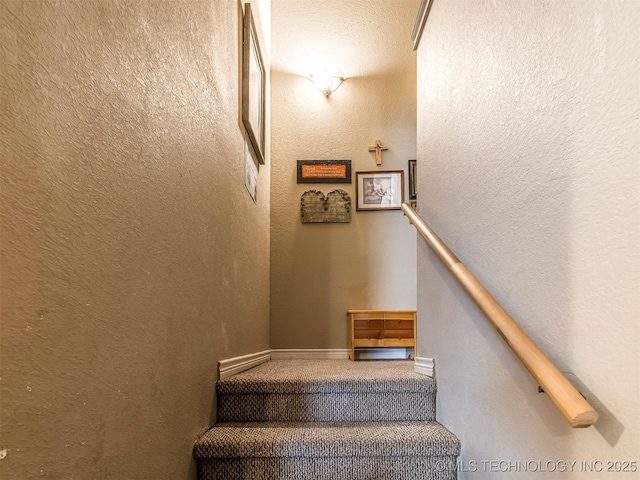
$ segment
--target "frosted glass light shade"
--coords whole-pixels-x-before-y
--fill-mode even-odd
[[[309,77],[318,89],[327,97],[341,85],[345,78],[342,72],[337,67],[323,67],[315,72],[310,74]]]

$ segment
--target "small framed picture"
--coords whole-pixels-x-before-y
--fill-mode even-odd
[[[391,171],[356,172],[356,191],[357,203],[356,210],[361,211],[399,210],[404,200],[404,170]]]

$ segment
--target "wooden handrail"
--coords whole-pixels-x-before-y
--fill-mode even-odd
[[[513,319],[422,219],[409,204],[403,203],[402,210],[424,239],[467,292],[542,388],[548,395],[573,428],[587,428],[598,420],[598,414],[594,409]]]

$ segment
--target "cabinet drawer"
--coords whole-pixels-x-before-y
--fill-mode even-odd
[[[385,339],[378,339],[374,338],[372,339],[355,339],[353,344],[354,348],[361,347],[385,347]]]
[[[354,332],[354,338],[358,339],[375,339],[382,338],[383,336],[383,331],[381,330],[360,330]]]
[[[379,340],[378,346],[391,347],[415,347],[415,340],[412,338],[400,338],[402,339],[394,338],[386,338]]]
[[[354,320],[354,331],[356,332],[360,330],[384,330],[384,321],[380,319],[381,320]]]
[[[384,330],[409,330],[413,331],[414,327],[414,320],[389,319],[385,319],[384,324]]]
[[[409,330],[393,330],[385,329],[383,335],[384,339],[397,339],[406,338],[413,339],[414,335],[413,329]]]
[[[384,321],[381,319],[375,319],[371,320],[354,320],[353,328],[354,326],[353,337],[356,338],[363,339],[378,338],[382,338],[383,334],[382,333],[384,329]]]

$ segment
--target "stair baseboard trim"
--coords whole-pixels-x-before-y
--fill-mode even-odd
[[[350,351],[349,349],[273,349],[271,352],[271,360],[296,359],[349,359]]]
[[[223,360],[219,361],[219,379],[221,380],[266,362],[271,359],[271,350],[266,350],[264,351],[255,353]]]
[[[432,377],[434,376],[435,365],[435,361],[433,358],[423,357],[416,357],[414,364],[414,371],[420,374]]]

